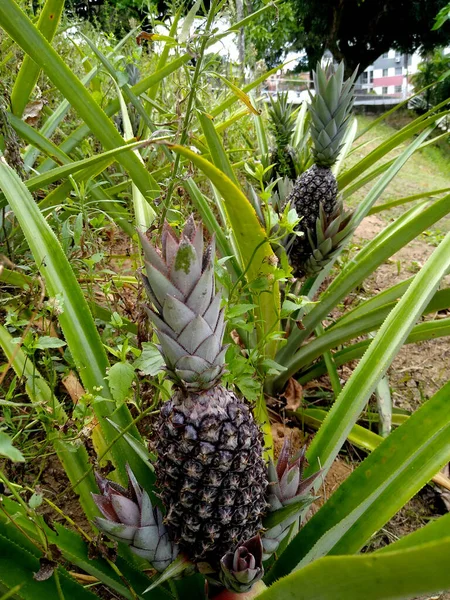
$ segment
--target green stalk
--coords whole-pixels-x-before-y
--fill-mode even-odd
[[[196,94],[205,51],[208,43],[218,0],[212,0],[208,14],[205,30],[196,63],[194,74],[191,83],[191,88],[188,97],[187,105],[182,127],[182,131],[180,141],[180,145],[184,145],[187,139],[189,126],[192,116],[192,111]],[[173,191],[176,184],[176,180],[181,159],[181,155],[177,154],[174,161],[170,184],[169,184],[166,195],[162,204],[161,224],[164,222],[167,212],[169,208]]]

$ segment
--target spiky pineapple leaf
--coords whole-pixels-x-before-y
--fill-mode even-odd
[[[265,529],[270,529],[280,524],[284,521],[292,517],[299,515],[301,511],[312,504],[316,498],[312,496],[304,497],[278,510],[269,513],[263,520],[263,525]]]
[[[290,545],[290,550],[284,553],[269,574],[268,580],[272,581],[302,567],[328,554],[333,555],[355,553],[367,542],[371,535],[386,523],[403,505],[429,481],[450,458],[450,449],[448,443],[450,431],[450,405],[448,401],[450,381],[403,424],[382,441],[359,467],[346,479],[335,493],[300,531]],[[329,415],[325,423],[331,421]]]
[[[389,552],[389,545],[385,553],[365,554],[357,556],[341,556],[325,557],[290,575],[279,580],[257,598],[261,600],[293,600],[299,598],[298,593],[301,589],[301,600],[319,600],[331,598],[335,600],[388,600],[413,598],[450,589],[450,571],[448,567],[448,558],[450,551],[450,536],[429,543],[419,544],[409,549]]]

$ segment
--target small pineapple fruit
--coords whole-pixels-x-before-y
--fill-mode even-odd
[[[269,513],[265,523],[270,522],[270,515],[288,507],[292,508],[283,520],[272,527],[268,526],[263,535],[262,540],[264,551],[263,560],[267,560],[273,553],[277,551],[280,544],[290,532],[295,522],[299,520],[306,510],[315,499],[311,492],[314,482],[320,475],[322,471],[317,471],[307,478],[303,479],[303,471],[307,463],[305,454],[307,449],[304,445],[295,456],[291,455],[291,439],[286,437],[276,465],[270,460],[268,469],[269,483],[268,491]]]
[[[262,517],[266,509],[267,468],[262,457],[261,433],[247,404],[220,384],[226,349],[222,343],[225,324],[220,292],[216,293],[214,282],[214,241],[204,250],[202,227],[196,225],[192,217],[187,222],[180,237],[166,224],[163,231],[161,252],[141,234],[146,273],[142,276],[152,307],[147,307],[148,315],[156,330],[169,376],[174,383],[175,394],[162,407],[156,429],[156,448],[158,456],[155,468],[160,496],[166,510],[165,522],[172,539],[193,563],[208,563],[214,569],[218,569],[221,558],[257,534],[262,528]]]
[[[320,271],[349,232],[347,226],[350,220],[350,215],[344,212],[338,196],[337,182],[331,170],[338,157],[349,122],[354,98],[354,83],[357,72],[344,82],[344,66],[342,62],[334,72],[331,66],[325,71],[319,64],[313,74],[315,94],[311,99],[309,109],[311,120],[311,134],[313,149],[314,164],[297,179],[293,190],[287,199],[302,218],[296,230],[304,234],[296,238],[290,253],[290,259],[295,275],[312,275]]]
[[[273,166],[271,173],[271,179],[275,181],[278,177],[287,178],[294,181],[296,177],[295,158],[295,150],[291,144],[293,134],[295,126],[294,107],[288,103],[288,93],[278,95],[276,100],[270,99],[271,105],[268,110],[269,116],[269,127],[274,137],[276,146],[271,151],[270,162]]]
[[[178,554],[178,547],[170,540],[167,529],[163,523],[163,516],[159,508],[153,507],[148,493],[140,486],[131,470],[127,465],[129,483],[127,489],[114,482],[104,478],[99,473],[94,474],[101,494],[92,494],[94,500],[103,516],[95,518],[94,522],[98,529],[113,539],[129,546],[132,552],[149,561],[157,571],[163,571],[174,561]]]

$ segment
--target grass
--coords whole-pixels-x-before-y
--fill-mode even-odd
[[[397,199],[427,191],[450,187],[450,171],[448,167],[450,160],[450,145],[447,151],[443,144],[442,147],[429,146],[415,153],[387,188],[380,198],[377,204],[382,204]],[[345,167],[351,167],[384,141],[395,133],[395,128],[385,123],[376,125],[355,142],[356,149],[350,154],[346,162]],[[356,206],[365,196],[374,183],[370,182],[352,195],[348,202],[350,207]],[[376,117],[358,116],[358,131],[366,128]],[[400,206],[379,215],[386,218],[396,217],[404,211],[404,207]],[[388,154],[384,162],[398,155],[405,146],[405,145]],[[447,220],[447,230],[450,224]],[[442,222],[438,227],[443,228]]]

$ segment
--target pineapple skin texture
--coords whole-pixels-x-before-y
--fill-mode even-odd
[[[315,243],[315,237],[316,221],[320,213],[320,204],[327,216],[331,216],[335,211],[338,205],[338,187],[334,175],[328,167],[322,167],[315,164],[297,179],[292,191],[287,200],[297,211],[298,216],[303,218],[295,229],[305,234],[301,237],[297,237],[290,253],[290,258],[295,276],[300,276],[302,272],[302,266],[313,253],[307,230]]]
[[[166,509],[166,524],[171,537],[194,563],[206,562],[216,569],[222,556],[262,530],[262,517],[266,510],[267,469],[262,457],[262,435],[249,407],[232,392],[220,385],[201,393],[188,393],[180,389],[162,407],[157,425],[155,448],[159,456],[155,466],[160,497]]]

